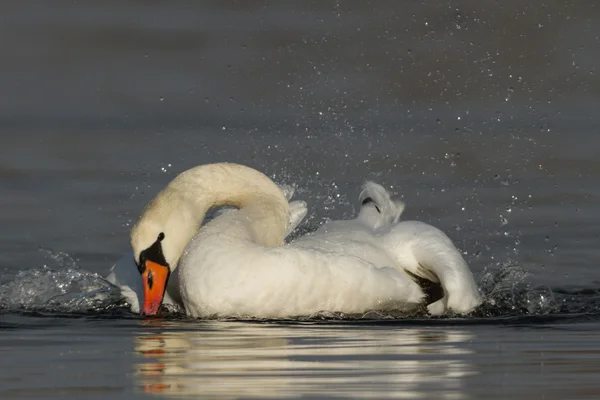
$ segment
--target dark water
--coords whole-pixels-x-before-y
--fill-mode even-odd
[[[600,7],[591,2],[356,2],[202,2],[124,4],[116,1],[42,3],[24,1],[4,6],[0,18],[0,274],[0,398],[283,397],[500,398],[578,399],[598,397],[600,288],[599,255],[600,101]],[[297,196],[309,202],[309,217],[302,229],[311,230],[326,218],[349,218],[357,209],[358,185],[371,178],[401,194],[408,205],[404,217],[432,223],[447,232],[464,254],[488,298],[483,308],[469,318],[395,320],[373,315],[357,320],[252,322],[137,319],[119,307],[118,294],[99,278],[128,248],[128,228],[146,202],[175,175],[193,165],[227,160],[254,166],[282,182],[297,185]]]

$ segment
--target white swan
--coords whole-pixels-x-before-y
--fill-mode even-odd
[[[429,313],[433,315],[440,315],[449,310],[462,314],[470,312],[482,302],[480,294],[467,264],[448,236],[433,226],[417,221],[398,221],[404,208],[404,202],[392,199],[389,194],[382,186],[368,181],[364,186],[359,198],[362,204],[358,217],[352,220],[331,221],[321,226],[316,232],[294,240],[291,245],[312,249],[325,249],[359,257],[378,266],[391,266],[432,282],[439,283],[443,289],[443,297],[427,306]]]
[[[133,252],[129,251],[116,263],[112,266],[106,280],[120,288],[122,296],[129,306],[132,313],[139,313],[141,305],[143,302],[143,288],[142,279],[134,260]],[[178,270],[174,268],[166,290],[164,296],[162,304],[172,311],[183,311],[183,306],[179,292],[178,277]],[[307,214],[307,206],[306,202],[299,200],[294,200],[289,202],[289,222],[286,237],[290,235],[298,226]],[[234,208],[226,207],[214,209],[213,215],[207,216],[206,220],[211,220],[225,213],[236,210]],[[285,197],[289,200],[294,196],[294,187],[282,185],[281,189]]]
[[[135,262],[142,275],[144,298],[142,313],[148,315],[156,313],[161,303],[171,270],[177,267],[179,292],[187,314],[194,317],[217,316],[285,317],[309,315],[322,311],[357,313],[373,310],[400,309],[409,310],[419,305],[424,297],[422,289],[404,272],[393,268],[381,267],[357,257],[319,247],[311,248],[283,244],[288,227],[289,211],[288,201],[276,184],[263,174],[250,168],[234,164],[223,163],[199,166],[184,172],[177,177],[149,203],[130,233]],[[238,210],[226,213],[200,227],[208,209],[218,206],[235,206]]]

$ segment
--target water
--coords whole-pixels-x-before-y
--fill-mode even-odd
[[[21,2],[5,6],[0,16],[2,61],[0,72],[0,245],[0,398],[303,397],[440,398],[597,398],[600,279],[597,268],[599,148],[598,85],[600,7],[584,3],[506,1],[496,4],[465,1],[446,4],[345,2],[341,3],[193,3],[128,5],[107,1],[98,4]],[[297,197],[308,200],[310,213],[301,231],[313,230],[326,218],[346,218],[356,213],[359,184],[369,178],[393,188],[408,204],[403,218],[423,220],[445,230],[463,252],[488,298],[485,305],[471,317],[433,319],[418,315],[406,320],[373,314],[346,319],[334,316],[306,321],[192,321],[182,317],[144,321],[127,312],[114,289],[100,278],[128,248],[128,229],[145,203],[177,173],[202,162],[243,162],[297,188]]]
[[[301,396],[323,398],[369,397],[374,398],[502,398],[532,396],[536,398],[595,398],[597,394],[597,334],[594,325],[581,320],[576,324],[537,326],[518,326],[507,324],[466,326],[447,324],[440,327],[399,322],[386,324],[373,322],[366,324],[257,324],[230,322],[108,320],[94,318],[58,321],[28,316],[4,321],[3,354],[10,356],[17,352],[20,357],[2,357],[0,363],[3,373],[2,398],[21,397],[44,398],[137,398],[158,396],[168,398],[276,398]],[[37,359],[35,364],[28,363],[26,357]]]

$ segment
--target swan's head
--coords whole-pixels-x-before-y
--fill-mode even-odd
[[[160,307],[167,285],[170,273],[176,268],[185,247],[191,238],[197,231],[205,213],[204,209],[196,211],[194,204],[186,201],[185,192],[172,188],[171,184],[162,191],[147,205],[131,231],[130,236],[131,245],[135,261],[141,275],[144,289],[144,299],[140,314],[147,315],[154,315]]]
[[[153,315],[157,313],[163,300],[171,270],[171,263],[168,262],[163,251],[163,242],[166,238],[165,233],[161,232],[152,234],[150,230],[146,230],[132,235],[132,246],[134,253],[135,262],[141,275],[143,286],[143,304],[140,311],[140,315]]]

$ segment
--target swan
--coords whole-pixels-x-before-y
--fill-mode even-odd
[[[105,279],[119,288],[123,298],[129,306],[132,313],[140,313],[140,305],[143,301],[143,286],[140,274],[134,260],[134,256],[132,251],[127,251],[111,268],[108,275]],[[288,185],[281,185],[280,187],[284,195],[289,200],[289,222],[286,233],[286,238],[295,230],[307,214],[307,205],[305,201],[298,200],[290,201],[295,192],[294,188]],[[177,269],[173,268],[173,274],[165,292],[162,304],[169,310],[175,312],[184,310],[179,292]],[[236,210],[230,207],[222,207],[214,210],[213,214],[207,216],[205,220],[211,220],[226,213]]]
[[[289,224],[289,204],[281,189],[267,176],[249,167],[230,163],[200,165],[180,174],[150,201],[133,227],[130,235],[134,261],[142,277],[144,299],[140,314],[153,316],[161,305],[165,291],[169,292],[169,276],[177,275],[178,294],[187,314],[192,317],[237,317],[280,318],[311,315],[323,311],[350,313],[360,313],[370,310],[411,310],[420,305],[425,296],[421,287],[402,270],[378,265],[356,256],[319,247],[310,248],[283,244]],[[226,213],[201,226],[208,209],[220,206],[234,206],[238,210]],[[177,267],[178,274],[171,273]]]
[[[481,304],[482,300],[472,274],[466,262],[449,237],[437,228],[419,221],[398,221],[406,205],[400,200],[394,200],[383,186],[368,180],[359,196],[361,207],[358,215],[355,219],[326,222],[314,233],[295,239],[291,244],[297,247],[309,249],[324,249],[358,257],[378,266],[394,267],[426,281],[441,285],[441,298],[426,306],[430,315],[441,315],[449,311],[461,314],[469,313]]]

